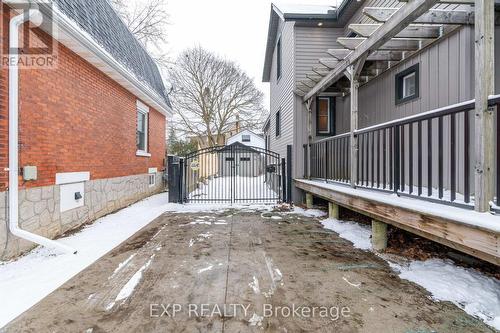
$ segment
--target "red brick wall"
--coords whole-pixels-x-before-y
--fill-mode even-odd
[[[148,143],[151,157],[136,157],[136,97],[117,83],[67,48],[59,43],[57,65],[56,69],[20,69],[20,167],[27,165],[34,165],[38,167],[38,181],[23,183],[20,179],[21,186],[30,187],[54,184],[56,172],[90,171],[92,179],[108,178],[147,173],[150,166],[162,170],[165,153],[165,116],[150,107]],[[2,80],[0,84],[1,101],[0,120],[0,188],[5,188],[7,181],[7,174],[3,169],[8,166],[7,121],[8,110],[6,74],[8,70],[1,68]],[[7,50],[7,26],[2,29],[3,51]],[[41,38],[52,38],[44,33],[40,33]]]

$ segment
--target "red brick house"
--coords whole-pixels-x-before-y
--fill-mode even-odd
[[[167,115],[172,111],[157,65],[127,28],[106,0],[54,0],[52,1],[31,1],[30,10],[17,6],[10,1],[2,1],[1,49],[2,57],[0,94],[0,259],[16,256],[34,246],[34,242],[28,241],[33,234],[48,238],[53,238],[71,229],[114,211],[161,190],[166,144],[165,131]],[[53,59],[51,65],[13,65],[13,26],[19,26],[19,55],[15,60],[27,59],[35,49],[35,56]],[[17,107],[18,125],[9,116]],[[18,181],[18,193],[10,186]],[[44,47],[50,51],[40,51]]]

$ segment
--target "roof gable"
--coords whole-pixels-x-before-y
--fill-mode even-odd
[[[170,105],[160,73],[156,63],[125,25],[111,6],[107,0],[53,0],[59,10],[88,34],[107,52],[118,62],[126,68],[139,80],[146,83],[149,86]]]
[[[353,14],[354,10],[361,6],[364,0],[343,0],[338,9],[334,6],[320,5],[298,5],[272,4],[271,9],[264,66],[262,82],[270,82],[272,61],[280,21],[295,21],[298,23],[314,26],[321,21],[324,28],[333,27],[341,27],[347,23],[349,16]]]

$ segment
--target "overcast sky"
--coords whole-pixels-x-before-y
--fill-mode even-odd
[[[168,0],[168,9],[170,14],[169,43],[168,48],[173,58],[184,49],[191,46],[200,45],[238,63],[255,81],[257,85],[266,95],[265,106],[269,109],[269,85],[261,82],[271,4],[272,0]],[[322,4],[335,5],[337,0],[281,0],[276,3]]]

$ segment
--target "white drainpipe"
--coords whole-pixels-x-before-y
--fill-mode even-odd
[[[19,137],[18,133],[19,99],[19,72],[18,65],[19,55],[16,53],[19,48],[19,27],[29,19],[35,23],[41,23],[42,19],[42,15],[38,10],[30,9],[27,16],[23,13],[12,18],[10,22],[10,30],[9,34],[10,50],[16,50],[11,56],[11,66],[9,66],[9,192],[9,229],[12,234],[38,244],[65,252],[76,254],[76,250],[63,244],[24,230],[20,229],[18,222],[19,218],[18,195],[18,178],[19,174],[18,157],[18,151]]]

